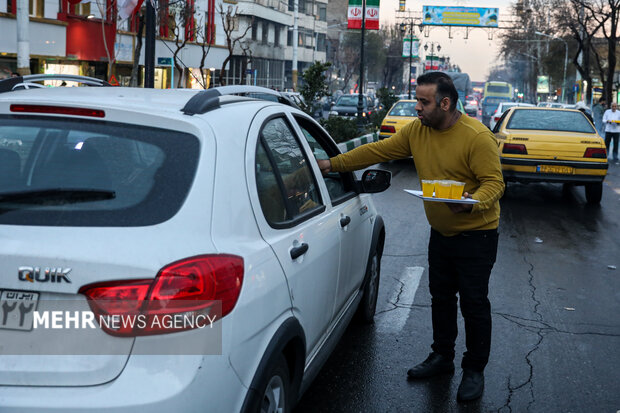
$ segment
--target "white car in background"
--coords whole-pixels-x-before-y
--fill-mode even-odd
[[[40,80],[37,76],[0,81],[0,308],[0,411],[10,412],[289,412],[322,366],[355,314],[363,322],[372,322],[376,306],[385,229],[369,194],[389,187],[390,172],[370,169],[358,181],[352,173],[332,173],[322,176],[315,159],[339,154],[336,144],[314,120],[293,106],[237,95],[279,93],[265,88],[231,86],[200,91],[98,87],[50,88],[10,91],[18,83]],[[124,321],[120,325],[100,323],[116,317]],[[145,325],[124,323],[143,316]],[[61,321],[57,324],[51,309],[60,310]],[[94,326],[83,321],[94,314]],[[77,312],[62,311],[65,305]]]
[[[535,105],[527,103],[515,102],[501,102],[493,114],[490,119],[490,124],[489,128],[494,131],[495,126],[500,119],[503,113],[509,109],[513,107],[534,107]]]

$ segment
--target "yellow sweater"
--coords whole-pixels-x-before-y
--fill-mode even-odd
[[[470,213],[452,213],[445,203],[437,202],[424,202],[426,216],[431,227],[446,236],[452,236],[464,231],[494,229],[498,227],[500,214],[499,200],[504,192],[504,185],[497,143],[491,131],[478,121],[462,114],[452,127],[441,131],[425,126],[417,119],[406,125],[390,138],[361,146],[349,152],[331,158],[332,170],[340,172],[362,169],[380,162],[413,156],[419,179],[455,180],[465,182],[464,190],[480,202],[474,205]]]

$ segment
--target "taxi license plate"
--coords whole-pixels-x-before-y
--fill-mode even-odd
[[[573,168],[571,167],[566,166],[544,165],[541,165],[537,166],[537,172],[547,173],[564,174],[573,174]]]
[[[34,314],[37,305],[39,294],[35,292],[21,291],[5,291],[0,291],[0,329],[21,330],[30,331],[33,327]]]

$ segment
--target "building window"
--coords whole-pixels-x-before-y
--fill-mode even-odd
[[[268,44],[268,40],[269,26],[267,22],[265,20],[262,24],[262,43],[264,44]]]
[[[274,30],[274,45],[276,46],[280,46],[280,36],[281,28],[279,25],[275,25]]]
[[[251,36],[252,40],[257,40],[258,24],[259,23],[255,22],[252,25],[252,32]]]
[[[304,0],[298,0],[298,9],[299,13],[306,13],[306,1]]]
[[[317,37],[317,46],[316,50],[318,51],[325,52],[326,50],[326,34],[320,33],[319,33]]]
[[[295,0],[289,0],[288,5],[288,10],[290,11],[294,11],[294,4]]]
[[[293,44],[293,34],[292,30],[287,30],[287,46],[292,46]]]
[[[33,17],[44,17],[44,0],[29,0],[29,15]],[[90,4],[88,4],[88,8],[90,11]]]
[[[326,16],[326,6],[322,6],[322,5],[318,7],[319,20],[322,21],[327,21]]]

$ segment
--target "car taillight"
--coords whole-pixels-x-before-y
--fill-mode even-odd
[[[240,294],[243,279],[244,267],[243,259],[238,256],[223,254],[219,255],[203,255],[184,259],[170,264],[161,269],[154,279],[104,282],[83,287],[79,291],[88,298],[89,304],[97,320],[113,317],[119,318],[124,321],[112,327],[106,322],[98,323],[109,334],[120,336],[135,336],[170,333],[200,327],[194,323],[189,323],[172,327],[161,322],[153,323],[154,319],[161,320],[187,316],[209,315],[217,301],[221,301],[221,315],[218,310],[218,318],[223,317],[232,311]]]
[[[494,119],[496,122],[500,120],[501,116],[495,116]]]
[[[395,133],[396,131],[394,126],[386,125],[382,125],[380,129],[380,132]]]
[[[517,144],[505,143],[503,147],[502,152],[508,154],[527,154],[527,150],[525,145],[523,144]]]
[[[58,114],[80,116],[101,118],[105,117],[105,112],[102,110],[84,108],[68,107],[55,106],[35,105],[13,104],[9,106],[12,112],[27,113],[37,113]]]
[[[604,159],[607,158],[607,153],[605,148],[587,148],[584,154],[585,159],[586,158],[600,158]]]

